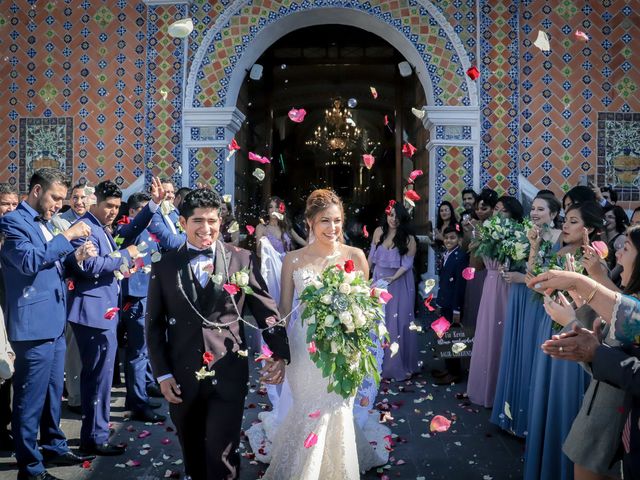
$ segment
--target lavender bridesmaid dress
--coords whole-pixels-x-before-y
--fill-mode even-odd
[[[385,306],[385,321],[390,337],[390,342],[397,342],[399,346],[397,354],[392,357],[389,349],[385,349],[382,367],[382,377],[403,380],[409,378],[415,373],[419,371],[418,360],[417,333],[409,329],[410,323],[414,321],[415,289],[413,270],[414,256],[405,255],[401,256],[397,248],[388,249],[381,244],[378,246],[372,243],[369,258],[374,267],[373,272],[373,281],[393,275],[401,266],[408,270],[399,278],[389,285],[388,290],[394,297]]]
[[[485,258],[484,261],[487,272],[483,287],[481,303],[479,307],[468,380],[467,391],[470,400],[474,403],[489,408],[493,406],[499,369],[504,326],[508,301],[508,286],[499,273],[500,263],[496,260]]]

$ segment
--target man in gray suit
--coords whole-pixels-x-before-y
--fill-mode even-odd
[[[67,408],[71,411],[75,413],[81,414],[80,376],[82,368],[82,362],[72,328],[67,328],[65,332],[67,347],[65,358],[65,381],[68,394]],[[85,188],[85,184],[76,184],[71,191],[71,197],[69,203],[71,208],[64,212],[54,215],[51,221],[55,228],[62,232],[66,231],[69,227],[85,214],[87,210]]]

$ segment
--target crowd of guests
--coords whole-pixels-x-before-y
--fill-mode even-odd
[[[512,434],[526,439],[525,478],[620,478],[624,459],[625,478],[636,478],[640,430],[638,423],[638,340],[640,276],[640,208],[630,216],[616,204],[616,191],[577,185],[560,200],[550,191],[538,192],[528,213],[517,199],[486,188],[479,194],[469,188],[462,192],[459,211],[450,201],[441,203],[426,241],[436,251],[437,298],[428,297],[426,304],[455,328],[462,325],[475,330],[467,387],[468,401],[493,409],[491,421]],[[7,379],[0,387],[0,448],[16,452],[20,478],[52,479],[45,465],[75,465],[95,455],[121,455],[126,447],[108,442],[111,386],[120,379],[118,355],[122,355],[126,392],[126,406],[132,419],[151,423],[166,419],[155,411],[161,393],[149,365],[144,326],[150,266],[164,253],[178,248],[187,241],[180,224],[180,204],[191,189],[176,188],[170,180],[153,179],[149,195],[139,191],[123,202],[121,189],[111,181],[70,187],[61,171],[45,168],[34,172],[24,199],[8,184],[0,184],[0,265],[4,281],[0,292],[7,332],[0,328],[0,375]],[[402,203],[390,200],[371,236],[368,259],[374,283],[387,289],[392,297],[385,307],[385,320],[391,341],[399,346],[396,352],[386,347],[381,368],[383,378],[402,381],[419,372],[418,341],[419,321],[415,318],[416,290],[414,267],[419,238],[413,234],[411,214]],[[230,199],[225,198],[220,212],[222,241],[239,246],[245,230],[255,243],[257,257],[265,240],[280,255],[315,241],[293,224],[284,199],[271,197],[257,226],[240,229]],[[519,222],[530,221],[528,262],[520,268],[476,254],[480,226],[495,214]],[[68,410],[83,415],[79,453],[70,452],[60,422],[63,395]],[[432,370],[435,384],[446,385],[464,379],[466,362],[447,358],[444,370]],[[597,241],[608,244],[605,256]],[[16,372],[4,373],[4,363]]]
[[[464,190],[459,216],[451,202],[442,202],[428,243],[436,250],[439,290],[436,302],[440,312],[453,326],[463,325],[475,329],[466,393],[469,402],[492,409],[491,421],[506,431],[525,440],[525,479],[562,479],[623,478],[638,478],[640,455],[638,413],[638,396],[640,385],[640,361],[637,356],[640,339],[640,207],[630,215],[618,205],[615,189],[590,186],[575,186],[560,200],[550,191],[540,191],[533,200],[527,221],[528,261],[520,267],[485,256],[476,255],[482,223],[496,214],[522,224],[527,216],[522,205],[517,199],[486,189],[478,194],[471,190]],[[447,384],[461,380],[464,373],[459,360],[446,360],[446,370],[431,370],[437,384]],[[599,295],[609,294],[607,306],[599,305]],[[462,273],[470,268],[476,272],[472,279]],[[591,287],[588,291],[578,286],[585,282]],[[581,347],[589,344],[588,355]]]

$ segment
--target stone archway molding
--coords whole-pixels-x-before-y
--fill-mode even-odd
[[[275,21],[263,26],[241,55],[227,81],[228,89],[225,99],[225,106],[235,106],[238,94],[247,72],[260,56],[277,40],[292,31],[311,26],[327,24],[336,24],[349,25],[366,30],[384,39],[400,52],[413,67],[425,91],[428,105],[435,105],[435,97],[429,69],[418,51],[402,31],[402,27],[396,28],[382,21],[375,16],[352,7],[353,2],[345,2],[343,7],[340,2],[332,2],[327,5],[313,5],[285,15]],[[184,105],[190,110],[194,103],[194,94],[199,72],[216,34],[224,28],[232,17],[247,4],[249,0],[235,0],[220,16],[206,34],[195,55],[187,77]],[[427,0],[419,0],[415,2],[424,8],[443,30],[453,47],[463,72],[472,66],[467,53],[458,35],[439,9]],[[469,105],[478,106],[477,83],[465,76]]]

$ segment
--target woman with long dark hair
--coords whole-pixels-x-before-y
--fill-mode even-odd
[[[604,208],[604,219],[605,235],[608,246],[609,254],[606,259],[609,269],[613,269],[616,265],[616,252],[622,249],[626,239],[625,232],[630,223],[625,211],[622,207],[615,205],[611,205]]]
[[[417,333],[409,328],[414,320],[415,286],[413,271],[413,264],[416,251],[416,240],[410,228],[411,216],[402,204],[391,201],[386,210],[382,225],[374,231],[368,261],[373,274],[373,281],[384,285],[394,297],[385,305],[385,322],[390,335],[390,341],[399,345],[398,353],[392,356],[391,349],[385,349],[382,371],[382,377],[403,380],[409,378],[418,371]]]

